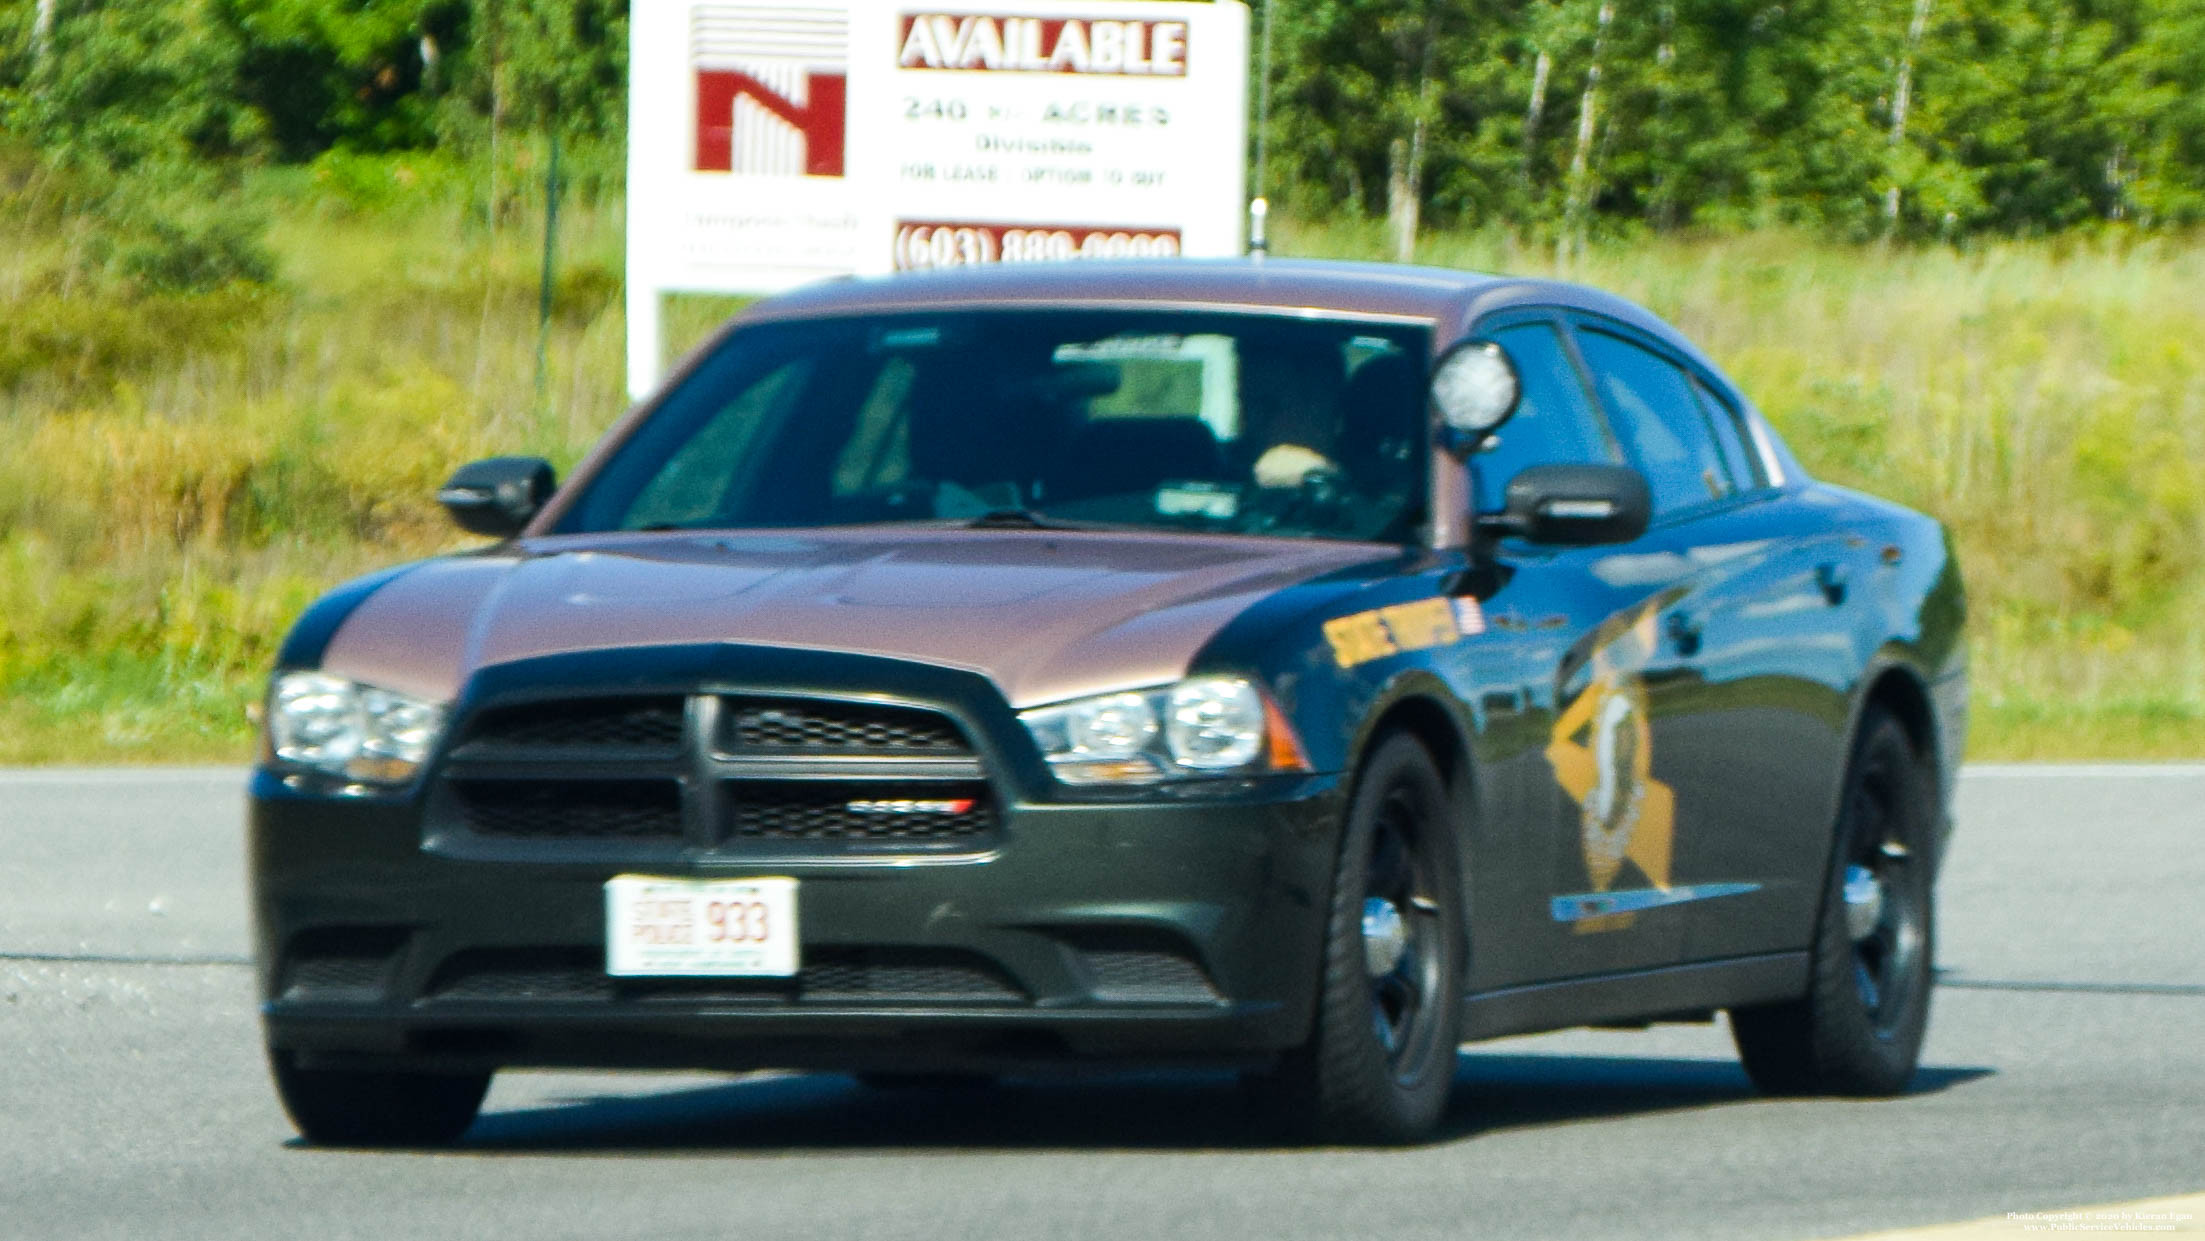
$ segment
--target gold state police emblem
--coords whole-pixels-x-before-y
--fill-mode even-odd
[[[1669,786],[1651,776],[1652,747],[1647,698],[1641,672],[1654,647],[1654,618],[1650,611],[1592,656],[1592,678],[1557,719],[1546,751],[1560,784],[1579,805],[1581,843],[1592,892],[1608,892],[1627,859],[1657,887],[1668,888],[1674,825],[1674,795]],[[1629,927],[1635,915],[1621,913],[1577,921],[1580,933]]]

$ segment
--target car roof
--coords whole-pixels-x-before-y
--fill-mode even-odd
[[[1183,308],[1321,316],[1341,315],[1431,323],[1436,348],[1445,349],[1485,315],[1517,307],[1572,309],[1628,324],[1651,336],[1736,391],[1713,360],[1673,327],[1634,302],[1604,291],[1564,281],[1395,263],[1254,256],[1222,259],[1089,260],[975,265],[913,273],[828,279],[753,304],[728,322],[720,335],[757,323],[868,314],[915,313],[960,308]]]
[[[743,322],[941,309],[947,306],[1166,306],[1368,316],[1420,320],[1459,328],[1475,315],[1515,304],[1572,306],[1623,319],[1672,339],[1675,333],[1644,310],[1613,295],[1559,281],[1502,276],[1442,268],[1389,263],[1252,257],[1231,259],[1167,259],[974,265],[926,272],[829,280],[758,302],[738,317]]]
[[[1446,319],[1481,291],[1504,281],[1489,275],[1425,267],[1373,263],[1262,259],[1172,259],[994,264],[828,281],[759,303],[746,318],[783,318],[859,312],[939,308],[945,305],[1161,305],[1343,313],[1434,320]]]

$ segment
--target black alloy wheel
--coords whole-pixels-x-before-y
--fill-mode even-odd
[[[301,1135],[315,1145],[346,1147],[427,1147],[448,1145],[461,1137],[477,1116],[493,1075],[488,1072],[456,1073],[309,1068],[302,1067],[295,1052],[271,1048],[269,1058],[279,1098]]]
[[[1286,1056],[1273,1081],[1297,1126],[1323,1140],[1391,1143],[1415,1141],[1430,1133],[1445,1110],[1455,1068],[1465,936],[1447,789],[1430,754],[1415,738],[1398,734],[1379,743],[1360,775],[1347,815],[1330,908],[1312,1039]]]
[[[1843,795],[1812,957],[1810,990],[1798,1000],[1731,1011],[1732,1033],[1748,1076],[1768,1094],[1874,1096],[1901,1094],[1915,1073],[1927,1020],[1933,982],[1933,849],[1936,815],[1934,780],[1902,725],[1873,707],[1863,720]]]

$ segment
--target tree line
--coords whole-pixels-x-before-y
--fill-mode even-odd
[[[1277,6],[1274,138],[1283,193],[1320,210],[1343,206],[1403,222],[1537,222],[1574,230],[1628,222],[1657,229],[1787,223],[1854,237],[2043,234],[2104,221],[2146,228],[2187,225],[2205,216],[2205,4],[2197,0],[1297,0]]]
[[[2041,234],[2102,222],[2154,230],[2205,218],[2205,0],[1255,0],[1254,29],[1268,27],[1269,117],[1262,130],[1264,192],[1301,217],[1384,217],[1405,237],[1424,227],[1495,227],[1568,238],[1621,228],[1737,228],[1778,222],[1855,238]],[[505,141],[550,138],[617,149],[625,119],[626,0],[0,0],[0,125],[6,144],[89,184],[203,183],[261,163],[311,161],[326,152],[440,151],[471,158]]]

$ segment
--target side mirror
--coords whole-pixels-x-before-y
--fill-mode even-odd
[[[1462,461],[1478,450],[1515,411],[1521,396],[1520,376],[1512,359],[1502,347],[1489,341],[1471,340],[1455,345],[1435,364],[1429,390],[1430,404],[1439,417],[1441,446]]]
[[[1644,533],[1651,521],[1652,493],[1641,473],[1629,467],[1605,465],[1545,465],[1525,468],[1506,484],[1504,512],[1478,518],[1480,529],[1540,543],[1583,546],[1630,542]]]
[[[550,463],[534,457],[496,457],[470,463],[458,469],[437,493],[437,498],[457,524],[472,533],[497,538],[509,538],[519,533],[555,491],[555,475]]]

